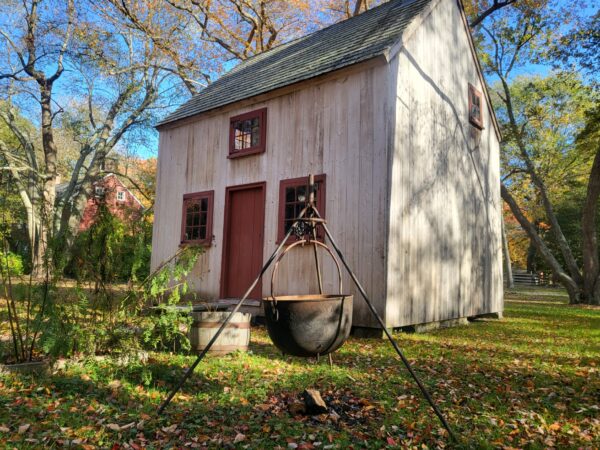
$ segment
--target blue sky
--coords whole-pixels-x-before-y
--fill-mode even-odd
[[[148,127],[128,136],[120,145],[121,148],[125,148],[143,158],[148,158],[157,156],[158,143],[158,133],[153,129]],[[572,8],[575,4],[584,16],[590,16],[596,12],[600,3],[598,0],[585,2],[579,2],[575,3],[567,0],[557,0],[556,5],[566,8]],[[514,75],[547,75],[551,70],[550,65],[527,64],[518,68]],[[59,103],[66,104],[69,95],[68,91],[73,89],[67,73],[56,87],[56,98]],[[182,95],[181,98],[176,99],[172,109],[188,100],[190,96]],[[31,120],[35,123],[38,121],[39,111],[35,108],[31,108]],[[235,61],[229,61],[223,64],[225,71],[231,70],[238,63]],[[0,24],[4,30],[9,25],[1,17]],[[168,114],[167,110],[159,112],[161,116]],[[177,82],[174,78],[171,83]]]

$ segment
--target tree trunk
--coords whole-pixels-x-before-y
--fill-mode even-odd
[[[501,223],[502,231],[502,238],[503,244],[504,256],[506,267],[507,283],[507,287],[511,289],[514,288],[514,280],[512,271],[512,267],[509,249],[506,232],[504,216],[503,214]]]
[[[596,216],[598,212],[598,201],[600,197],[600,148],[596,153],[590,174],[585,201],[582,214],[582,251],[583,257],[584,297],[584,301],[591,304],[600,305],[600,271],[599,250],[598,246]]]
[[[544,259],[548,264],[566,289],[568,293],[571,304],[576,304],[581,302],[581,290],[579,286],[564,270],[536,231],[535,225],[531,223],[523,213],[515,200],[505,186],[501,183],[501,195],[503,199],[509,206],[513,214]]]
[[[503,100],[506,106],[511,130],[513,134],[521,155],[522,159],[525,164],[532,183],[537,187],[546,215],[551,227],[550,228],[560,249],[570,276],[577,284],[581,284],[583,280],[574,256],[566,238],[563,233],[557,218],[552,204],[548,196],[546,185],[538,174],[535,166],[530,157],[526,146],[522,138],[522,134],[514,114],[511,92],[507,82],[504,77],[499,74],[505,96]]]
[[[52,99],[52,83],[39,81],[40,91],[42,145],[44,153],[45,171],[40,211],[40,230],[37,244],[36,253],[46,259],[52,256],[47,252],[51,235],[50,231],[54,220],[56,198],[57,172],[57,159],[58,151],[54,141],[52,124],[53,116],[51,107]],[[44,265],[50,261],[45,260],[33,268],[33,273],[35,277],[44,276]]]
[[[537,270],[535,260],[537,253],[535,242],[531,239],[530,238],[529,245],[527,252],[527,272],[531,274],[531,273],[535,273]]]

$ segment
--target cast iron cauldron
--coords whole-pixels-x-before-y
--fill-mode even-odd
[[[308,241],[302,240],[290,245],[279,257],[274,268],[271,281],[271,296],[263,299],[264,312],[269,335],[275,346],[286,354],[305,357],[324,355],[333,352],[341,347],[350,334],[352,322],[353,296],[343,294],[340,265],[337,260],[327,246],[321,242],[312,240]],[[340,278],[339,287],[339,294],[315,294],[275,296],[273,292],[274,281],[280,260],[286,253],[294,247],[306,243],[323,247],[328,251],[336,264]]]

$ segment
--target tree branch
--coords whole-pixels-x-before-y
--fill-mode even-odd
[[[516,2],[516,0],[506,0],[504,1],[494,0],[492,5],[488,8],[478,14],[478,16],[473,19],[469,25],[471,29],[475,28],[485,20],[489,16],[496,11],[500,9],[510,5]]]
[[[61,48],[58,55],[57,64],[57,68],[54,74],[48,78],[48,82],[52,83],[58,79],[62,74],[64,70],[63,59],[69,42],[71,37],[74,26],[73,18],[74,16],[74,7],[73,0],[68,0],[67,4],[67,8],[68,20],[67,27]]]
[[[580,298],[579,291],[577,284],[564,270],[561,266],[545,243],[538,234],[535,227],[527,218],[523,213],[515,200],[505,185],[501,182],[501,195],[503,200],[507,203],[510,208],[512,213],[544,259],[552,269],[569,292],[570,298],[578,300]]]

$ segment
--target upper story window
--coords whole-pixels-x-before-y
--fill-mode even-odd
[[[105,194],[105,188],[100,186],[95,186],[94,191],[96,196],[101,196]]]
[[[243,156],[265,152],[266,145],[266,124],[267,110],[264,108],[235,116],[230,118],[229,154],[228,158],[233,158]]]
[[[212,225],[213,205],[214,191],[206,191],[189,194],[185,194],[183,198],[183,206],[181,236],[181,244],[201,244],[210,245],[212,238]]]
[[[308,199],[309,192],[308,179],[306,177],[284,180],[280,181],[278,237],[276,241],[281,242],[300,213],[305,206]],[[322,218],[325,218],[325,195],[326,187],[325,183],[326,179],[325,175],[317,175],[315,178],[315,205],[319,212]],[[324,234],[321,228],[318,228],[317,240],[324,240]],[[296,240],[293,236],[289,240]]]
[[[482,97],[482,93],[477,88],[470,84],[468,86],[468,99],[469,122],[473,125],[483,130],[483,121],[482,112],[483,108]]]
[[[117,194],[117,201],[124,202],[125,200],[125,192],[123,191],[118,191]]]

